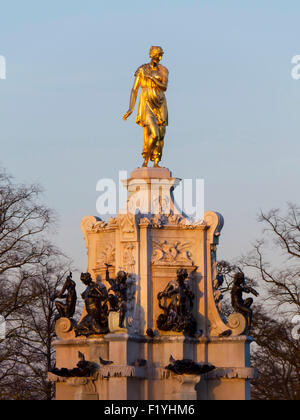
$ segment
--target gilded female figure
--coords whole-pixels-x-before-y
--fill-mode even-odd
[[[143,65],[139,67],[135,74],[135,80],[131,95],[129,110],[123,117],[125,121],[133,112],[139,89],[141,87],[141,92],[137,116],[136,123],[144,128],[144,145],[142,155],[144,159],[143,167],[147,167],[149,160],[153,161],[155,167],[159,167],[159,163],[162,157],[166,127],[168,124],[168,112],[165,94],[168,84],[168,69],[159,64],[162,58],[164,53],[161,47],[153,46],[150,49],[150,53],[151,63]]]

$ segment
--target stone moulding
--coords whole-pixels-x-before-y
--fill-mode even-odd
[[[214,380],[219,378],[230,379],[256,379],[258,376],[258,370],[254,368],[227,368],[217,368],[212,372],[201,375],[189,375],[185,374],[179,375],[172,372],[162,367],[137,367],[125,365],[113,366],[101,367],[97,373],[90,378],[65,378],[57,376],[51,373],[48,374],[48,378],[49,382],[60,383],[66,383],[71,386],[75,387],[88,385],[92,383],[94,384],[98,379],[121,378],[133,378],[144,379],[151,378],[152,380],[157,379],[164,379],[175,378],[182,382],[182,378],[197,378],[196,383],[200,381],[201,376],[205,376],[206,380]]]
[[[225,367],[227,368],[218,368],[214,371],[207,374],[206,379],[211,380],[218,379],[216,378],[235,379],[257,379],[258,375],[258,370],[255,368],[250,367],[248,368],[229,368]]]
[[[97,381],[99,377],[99,372],[96,373],[92,376],[88,378],[84,378],[78,377],[71,378],[61,377],[49,372],[48,374],[48,378],[49,382],[56,383],[65,383],[72,387],[85,386],[93,383]]]
[[[116,365],[118,366],[101,367],[98,373],[99,373],[99,377],[102,379],[121,377],[133,377],[137,378],[144,379],[148,377],[147,370],[147,368],[139,367],[124,365]]]
[[[190,230],[194,229],[198,229],[202,230],[207,227],[205,221],[195,220],[190,220],[179,213],[170,212],[169,214],[160,214],[153,216],[150,223],[152,228],[156,229],[171,228]]]
[[[110,218],[108,222],[94,216],[88,216],[84,217],[81,223],[81,230],[84,232],[85,236],[89,233],[97,233],[109,230],[114,230],[120,227],[120,229],[126,233],[133,233],[135,230],[135,226],[136,220],[140,225],[146,224],[154,229],[171,228],[192,230],[197,229],[203,230],[207,228],[207,225],[205,221],[197,220],[190,220],[179,213],[177,214],[172,212],[168,214],[158,214],[151,217],[151,215],[147,216],[140,214],[135,215],[130,213],[119,214],[116,218]]]

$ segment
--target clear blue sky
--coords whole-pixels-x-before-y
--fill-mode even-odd
[[[60,1],[12,0],[1,3],[0,26],[0,53],[7,59],[7,81],[0,80],[0,122],[1,148],[0,163],[21,182],[40,182],[46,190],[44,199],[61,217],[56,241],[82,271],[86,269],[86,253],[79,222],[83,216],[96,213],[96,184],[99,178],[117,178],[119,169],[132,170],[141,163],[142,129],[135,125],[133,116],[126,124],[121,118],[127,108],[135,69],[147,61],[149,45],[161,45],[165,51],[163,63],[170,69],[170,82],[167,96],[170,116],[163,164],[171,169],[174,175],[183,178],[204,178],[206,183],[206,209],[219,211],[224,215],[226,224],[220,244],[219,257],[231,259],[248,250],[261,230],[255,219],[260,208],[284,207],[286,201],[299,202],[299,168],[300,144],[299,140],[300,82],[291,78],[291,58],[300,53],[300,4],[298,0],[194,0],[154,0],[146,2],[137,1],[67,0]]]

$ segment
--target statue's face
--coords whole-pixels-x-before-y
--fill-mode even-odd
[[[162,60],[163,54],[161,53],[156,53],[152,58],[153,62],[157,64]]]
[[[177,274],[180,279],[184,280],[188,278],[188,273],[186,269],[181,269],[183,270],[179,270]]]
[[[244,275],[238,275],[240,276],[236,276],[235,283],[238,285],[245,285],[245,279]]]
[[[161,47],[151,47],[150,52],[150,57],[155,64],[158,64],[162,59],[164,53]]]
[[[81,277],[81,279],[82,283],[86,285],[87,287],[90,283],[91,285],[92,280],[90,275],[86,274],[82,274]]]
[[[123,271],[120,271],[117,276],[119,282],[126,282],[127,278],[127,274]]]

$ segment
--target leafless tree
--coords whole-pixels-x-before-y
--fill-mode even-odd
[[[47,373],[53,362],[53,350],[51,343],[54,337],[55,308],[54,299],[63,283],[66,272],[70,269],[69,262],[63,255],[48,239],[50,231],[55,221],[54,213],[40,202],[41,188],[36,185],[19,185],[0,167],[0,314],[5,318],[7,326],[7,332],[5,340],[0,341],[0,399],[53,399],[53,389],[47,380]]]
[[[300,314],[300,207],[293,204],[288,204],[287,212],[283,216],[279,209],[272,210],[268,213],[262,213],[259,220],[265,225],[264,238],[256,243],[252,252],[248,255],[242,258],[240,262],[243,267],[252,269],[256,274],[258,283],[266,285],[267,291],[267,296],[268,300],[277,311],[282,314]],[[274,268],[274,260],[271,264],[268,258],[269,255],[276,256],[279,262],[279,267]]]
[[[300,400],[300,340],[293,338],[292,332],[295,327],[292,323],[293,315],[300,314],[300,206],[289,203],[285,213],[278,209],[272,210],[267,213],[262,212],[258,220],[264,225],[263,236],[254,246],[250,253],[239,260],[238,265],[241,269],[251,274],[259,287],[262,297],[260,306],[255,305],[254,312],[254,327],[252,333],[256,342],[253,353],[253,365],[259,369],[260,375],[258,379],[253,382],[253,399],[286,400]]]
[[[292,333],[296,326],[291,323],[291,319],[285,314],[278,315],[278,311],[265,304],[266,298],[264,298],[261,304],[255,303],[254,307],[253,324],[251,335],[255,341],[252,350],[252,365],[259,370],[259,377],[252,382],[252,400],[300,400],[300,340],[293,337]],[[225,279],[222,291],[226,297],[223,306],[223,312],[228,317],[233,311],[230,302],[230,292],[232,285],[232,280],[235,273],[239,270],[238,266],[229,263],[225,261],[221,261],[218,265],[218,271],[223,275]],[[248,284],[256,285],[256,282],[252,279],[247,279]],[[264,284],[263,282],[260,287],[263,288]],[[274,305],[276,301],[274,297]]]
[[[266,309],[256,306],[255,311],[252,335],[256,342],[252,356],[252,363],[259,371],[259,377],[252,384],[252,400],[300,400],[300,340],[292,337],[293,326],[288,319],[282,318],[280,319],[272,317]]]

